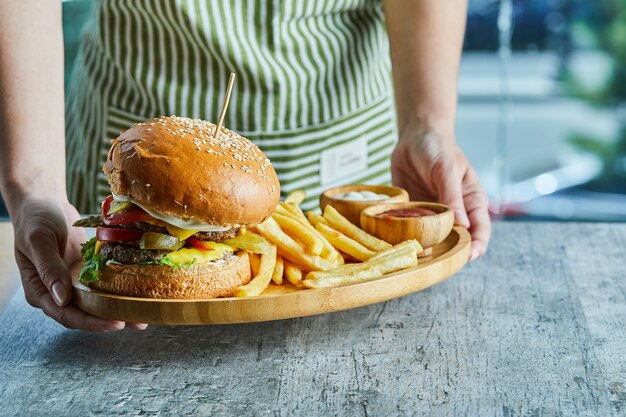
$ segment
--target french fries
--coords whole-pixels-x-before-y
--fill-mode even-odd
[[[300,265],[303,269],[308,271],[333,269],[336,265],[318,256],[306,253],[304,248],[291,237],[285,233],[274,219],[271,217],[257,225],[257,229],[262,235],[280,248],[282,256],[287,260],[293,263]]]
[[[284,201],[280,201],[271,217],[232,239],[227,239],[224,243],[249,252],[251,268],[253,279],[246,285],[240,287],[235,290],[235,297],[249,297],[261,294],[272,282],[276,285],[283,285],[285,280],[298,287],[319,288],[334,287],[376,279],[385,274],[416,266],[418,261],[417,254],[424,251],[418,241],[410,240],[393,246],[365,232],[351,223],[329,204],[322,215],[310,210],[305,215],[299,205],[306,199],[306,193],[299,189],[289,194]]]
[[[277,213],[288,216],[293,216],[295,217],[292,212],[287,209],[280,203],[276,206],[275,213]]]
[[[256,276],[259,272],[260,266],[260,256],[257,254],[253,253],[249,253],[248,256],[251,269],[251,274],[252,276]]]
[[[395,245],[389,249],[377,253],[369,260],[373,260],[387,255],[395,252],[406,247],[415,248],[417,255],[424,251],[420,243],[416,240],[408,240]]]
[[[392,245],[367,233],[353,224],[340,214],[335,208],[330,205],[327,205],[324,210],[324,217],[333,228],[359,243],[363,246],[374,251],[380,251],[391,248]]]
[[[277,210],[281,211],[286,212],[287,212],[292,216],[298,219],[302,220],[307,221],[306,217],[297,205],[289,203],[281,202],[280,201],[278,206],[282,208]]]
[[[342,265],[345,264],[346,255],[345,257],[341,252],[337,251],[336,252],[335,257],[331,259],[331,263],[332,262],[338,265]],[[334,246],[333,249],[335,249]]]
[[[298,266],[294,264],[289,262],[285,262],[284,273],[286,279],[292,284],[297,286],[302,284],[303,274],[302,270]]]
[[[261,254],[258,272],[248,284],[239,287],[234,290],[235,297],[251,297],[260,295],[268,286],[271,281],[277,258],[277,250],[276,245],[271,244],[269,252],[262,255]]]
[[[327,225],[320,222],[316,225],[316,229],[337,249],[348,254],[361,261],[365,261],[375,255],[376,252],[370,250],[359,243]]]
[[[284,262],[282,257],[277,255],[276,263],[274,269],[272,276],[272,281],[277,285],[282,285],[283,281],[284,267]]]
[[[322,242],[323,246],[322,250],[320,254],[323,259],[335,264],[343,264],[344,262],[339,253],[325,237],[317,231],[298,207],[290,204],[280,203],[279,204],[276,209],[276,213],[290,217],[300,222],[301,226],[310,234],[314,235]]]
[[[306,193],[302,190],[296,190],[292,192],[284,199],[285,203],[290,203],[298,205],[302,203],[306,197]]]
[[[391,251],[385,255],[359,264],[347,264],[332,270],[324,271],[313,271],[308,273],[303,282],[306,287],[311,288],[322,288],[333,287],[362,282],[374,279],[386,274],[403,269],[417,266],[417,251],[415,247],[405,246],[401,248]]]
[[[321,222],[327,225],[329,225],[327,221],[324,217],[313,211],[309,211],[305,214],[308,220],[313,226],[317,226],[317,223]]]
[[[275,220],[287,234],[291,236],[301,243],[312,255],[320,255],[324,247],[323,241],[314,234],[310,233],[303,227],[301,222],[292,217],[277,213],[274,213],[272,216]]]

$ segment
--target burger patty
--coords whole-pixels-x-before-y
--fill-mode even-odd
[[[169,252],[164,250],[144,250],[133,246],[121,244],[106,243],[101,246],[99,254],[102,259],[106,261],[111,260],[126,264],[134,264],[149,261],[160,261]]]
[[[125,264],[135,264],[143,262],[157,262],[163,259],[169,252],[164,250],[147,250],[138,248],[130,245],[110,243],[104,243],[101,248],[99,254],[104,261],[113,260]],[[225,252],[223,259],[228,260],[233,254],[232,252]]]
[[[239,228],[232,228],[228,231],[216,232],[218,231],[210,232],[196,232],[193,236],[201,240],[219,242],[226,239],[230,239],[234,238],[237,234]],[[129,228],[133,228],[141,230],[144,232],[153,232],[160,233],[169,234],[166,227],[154,225],[146,222],[139,222],[133,223],[126,224],[120,227]]]
[[[232,228],[231,230],[219,232],[218,231],[210,232],[199,232],[193,235],[195,237],[201,240],[205,240],[210,241],[219,242],[223,240],[235,238],[239,229],[237,228]]]

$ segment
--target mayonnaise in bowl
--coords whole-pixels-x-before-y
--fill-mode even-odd
[[[385,194],[380,194],[370,191],[364,190],[366,191],[349,191],[345,193],[340,193],[333,196],[333,198],[338,199],[354,201],[371,201],[384,200],[390,198],[390,196]]]

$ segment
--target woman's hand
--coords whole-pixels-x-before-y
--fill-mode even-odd
[[[5,2],[0,9],[0,133],[0,188],[11,217],[15,233],[15,252],[27,301],[67,327],[93,331],[118,330],[126,326],[124,322],[104,320],[84,313],[72,303],[72,289],[69,265],[80,260],[80,243],[86,241],[84,231],[69,226],[79,217],[77,211],[67,202],[65,174],[64,71],[62,17],[62,1],[43,2],[32,0]],[[28,36],[23,36],[25,24],[29,25]],[[136,325],[136,329],[146,325]]]
[[[454,210],[457,224],[468,227],[472,235],[471,260],[476,259],[486,251],[491,232],[486,197],[475,172],[454,140],[454,124],[457,106],[457,83],[467,8],[467,0],[437,1],[407,1],[385,0],[383,6],[389,37],[399,134],[399,141],[392,157],[392,173],[394,183],[408,190],[412,199],[438,201],[449,206]]]
[[[80,217],[75,208],[66,201],[50,198],[29,196],[24,199],[12,219],[15,233],[15,254],[21,277],[27,302],[34,307],[40,308],[49,316],[67,328],[79,329],[89,331],[108,331],[124,329],[126,323],[122,321],[105,320],[88,314],[76,307],[72,301],[72,284],[70,267],[81,260],[80,244],[86,242],[86,235],[83,229],[70,227]],[[145,329],[146,325],[142,324],[128,325],[132,329]]]
[[[418,129],[410,134],[402,134],[392,156],[392,176],[394,184],[407,190],[412,200],[421,201],[437,201],[452,208],[455,214],[455,223],[469,229],[472,236],[471,261],[483,255],[487,248],[491,233],[491,226],[488,210],[487,198],[476,173],[455,141],[452,133],[445,134],[434,129]]]

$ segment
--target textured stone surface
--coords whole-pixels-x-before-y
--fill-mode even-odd
[[[258,324],[206,327],[152,327],[144,332],[93,334],[65,330],[26,304],[19,293],[0,317],[0,415],[302,415],[389,416],[393,415],[586,416],[617,416],[626,414],[626,225],[519,223],[499,223],[488,256],[468,266],[450,280],[422,292],[384,303],[329,315]]]

